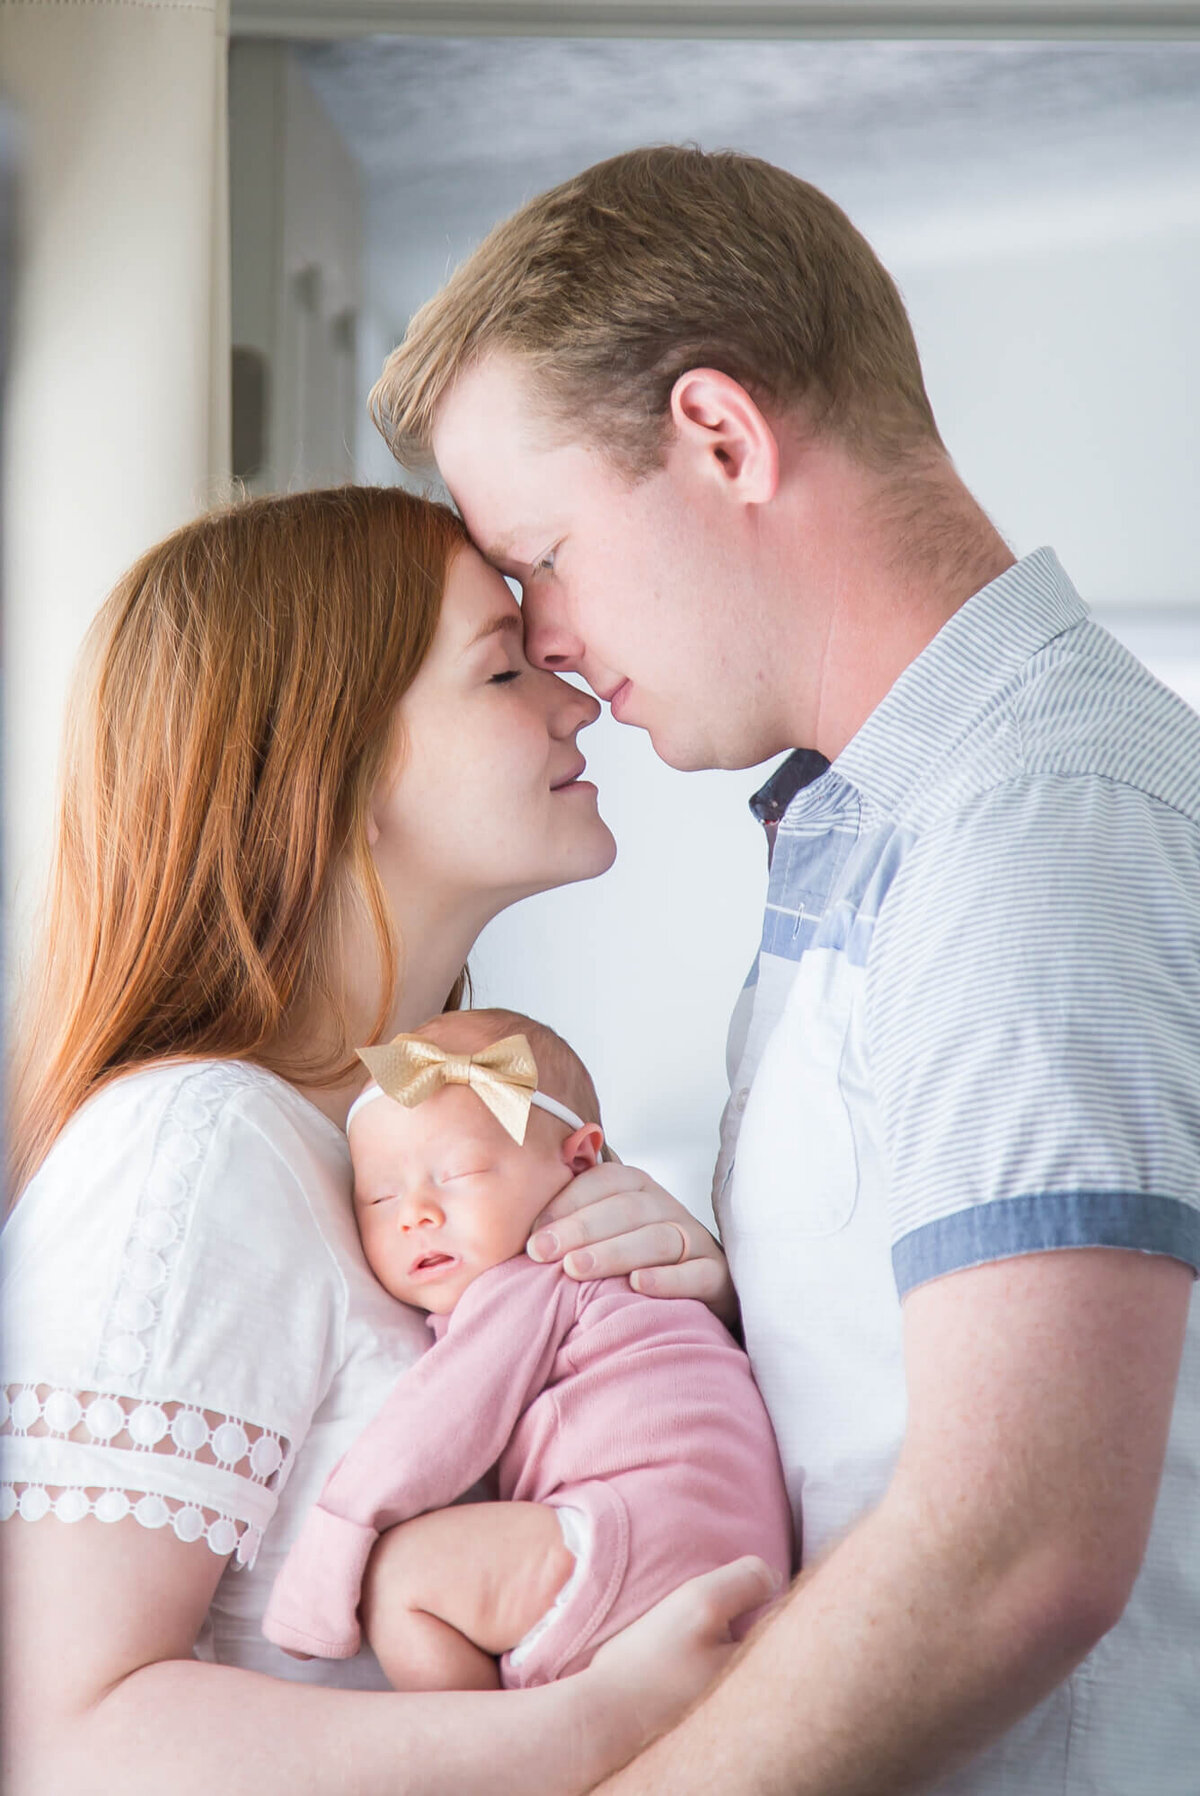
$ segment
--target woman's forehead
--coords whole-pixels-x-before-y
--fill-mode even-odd
[[[521,631],[521,610],[505,580],[473,547],[464,547],[454,558],[448,571],[441,615],[441,627],[449,645],[456,653],[462,653],[493,632]]]

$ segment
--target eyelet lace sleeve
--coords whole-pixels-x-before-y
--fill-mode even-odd
[[[344,1291],[312,1210],[312,1192],[329,1190],[334,1167],[347,1184],[331,1193],[349,1216],[347,1164],[343,1139],[321,1118],[315,1130],[301,1101],[260,1069],[210,1062],[158,1066],[130,1075],[97,1094],[69,1124],[13,1211],[4,1236],[5,1367],[0,1392],[0,1517],[124,1520],[162,1529],[249,1567],[340,1358]]]
[[[158,1403],[106,1392],[78,1392],[27,1383],[0,1389],[0,1428],[5,1478],[0,1487],[0,1519],[38,1520],[51,1513],[68,1523],[92,1513],[107,1523],[130,1516],[147,1528],[171,1527],[178,1538],[189,1543],[203,1539],[216,1555],[234,1555],[237,1564],[252,1563],[290,1459],[290,1444],[274,1430],[178,1402]],[[236,1514],[213,1502],[213,1475],[205,1469],[197,1478],[192,1468],[210,1468],[239,1482]],[[263,1494],[261,1519],[245,1520],[245,1510],[254,1504],[253,1489]],[[192,1481],[196,1487],[191,1501],[179,1492]]]

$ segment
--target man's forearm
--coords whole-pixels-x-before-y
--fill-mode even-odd
[[[701,1788],[710,1796],[865,1796],[920,1790],[998,1735],[1060,1683],[1111,1621],[1107,1614],[1083,1612],[1053,1553],[999,1554],[990,1564],[967,1528],[960,1543],[942,1521],[891,1495],[793,1590],[776,1615],[757,1630],[724,1678],[684,1722],[601,1787],[606,1796],[685,1796]]]

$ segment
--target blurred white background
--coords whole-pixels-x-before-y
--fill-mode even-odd
[[[218,396],[229,393],[220,325],[192,324],[198,415],[211,366],[215,383],[201,448],[156,510],[143,502],[162,459],[144,448],[146,410],[159,388],[135,363],[144,350],[186,360],[167,336],[182,307],[169,281],[210,282],[219,319],[222,270],[232,278],[233,467],[252,491],[398,475],[365,413],[365,394],[410,316],[493,223],[532,194],[594,160],[642,142],[687,140],[761,154],[818,183],[846,208],[897,277],[912,314],[939,425],[962,473],[1018,553],[1052,542],[1095,612],[1191,702],[1200,706],[1200,572],[1192,546],[1200,449],[1200,40],[1134,41],[1138,20],[1169,11],[1200,29],[1200,8],[1125,8],[1122,41],[869,40],[467,35],[424,35],[338,36],[389,6],[234,2],[228,90],[229,211],[218,174],[206,187],[208,265],[169,249],[179,204],[162,183],[163,219],[138,240],[145,267],[162,240],[162,276],[138,275],[147,311],[136,319],[131,275],[107,309],[83,294],[53,344],[36,336],[91,221],[118,254],[131,225],[103,211],[163,171],[155,145],[181,130],[183,84],[161,108],[160,139],[131,103],[102,112],[94,50],[76,60],[78,106],[67,106],[62,74],[44,108],[47,145],[74,131],[68,173],[78,212],[38,211],[61,234],[58,263],[30,236],[27,314],[13,347],[18,452],[9,451],[8,516],[19,524],[10,557],[9,896],[27,909],[37,889],[64,672],[94,604],[131,553],[221,492],[229,439]],[[477,1001],[510,1003],[546,1019],[572,1040],[594,1070],[612,1140],[704,1215],[722,1102],[724,1026],[757,944],[766,853],[744,801],[769,770],[682,776],[657,763],[645,738],[604,718],[582,741],[621,855],[605,879],[529,901],[491,926],[474,957]],[[87,332],[126,330],[94,365],[132,368],[124,415],[119,382],[103,394],[116,437],[88,427]],[[148,0],[158,31],[190,29],[207,6],[213,73],[194,110],[223,106],[225,0],[196,0],[187,20]],[[86,536],[92,499],[110,545],[68,578],[49,553]],[[37,26],[62,33],[90,9],[107,32],[136,29],[133,11],[83,4]],[[88,138],[129,134],[116,178]],[[64,511],[63,459],[81,451],[90,451]],[[28,524],[56,468],[58,513]],[[315,42],[261,34],[306,19]],[[40,419],[47,427],[41,459],[21,448]],[[133,80],[132,50],[121,45],[112,65]],[[211,143],[224,158],[224,111]],[[199,68],[195,41],[177,68]]]

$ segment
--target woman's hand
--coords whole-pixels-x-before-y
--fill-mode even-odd
[[[604,1744],[616,1756],[610,1770],[632,1757],[673,1726],[724,1668],[736,1649],[731,1630],[738,1618],[770,1601],[779,1591],[779,1580],[762,1559],[749,1555],[688,1581],[600,1648],[578,1682],[587,1685],[587,1712],[590,1717],[602,1716],[608,1738]]]
[[[562,1261],[564,1271],[577,1281],[629,1274],[632,1289],[658,1297],[689,1297],[701,1300],[730,1327],[737,1327],[737,1302],[724,1253],[714,1237],[680,1203],[637,1167],[602,1162],[576,1176],[535,1221],[526,1251],[536,1262]]]

